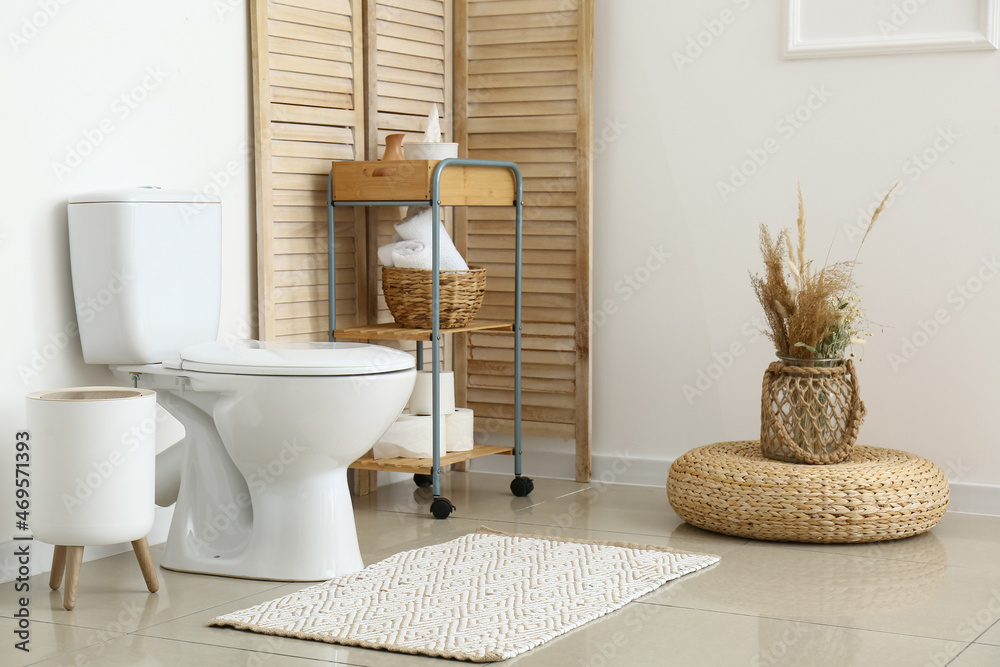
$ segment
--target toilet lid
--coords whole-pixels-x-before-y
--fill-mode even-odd
[[[414,357],[403,351],[378,345],[338,342],[327,343],[313,342],[271,342],[248,340],[200,343],[183,349],[176,367],[183,370],[240,375],[307,375],[320,376],[363,375],[404,370],[415,367]]]

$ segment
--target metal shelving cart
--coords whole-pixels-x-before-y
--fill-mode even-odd
[[[371,340],[415,340],[418,371],[423,367],[423,342],[432,342],[433,457],[429,459],[408,458],[378,459],[366,455],[349,466],[356,469],[413,473],[417,486],[431,486],[433,491],[432,514],[439,519],[447,518],[455,509],[454,505],[441,495],[442,466],[492,454],[513,454],[514,476],[510,489],[515,496],[528,496],[534,488],[533,479],[522,475],[521,416],[521,314],[523,180],[518,166],[514,162],[449,158],[440,161],[426,160],[394,162],[334,162],[328,179],[329,285],[330,341],[340,338]],[[334,207],[371,206],[406,206],[411,205],[432,207],[432,327],[428,329],[406,328],[394,323],[359,326],[337,330],[335,304]],[[473,321],[460,328],[441,330],[439,324],[440,207],[449,206],[515,206],[515,242],[514,323]],[[442,454],[440,426],[440,342],[442,334],[484,330],[512,331],[514,336],[514,447],[475,445],[472,450]]]

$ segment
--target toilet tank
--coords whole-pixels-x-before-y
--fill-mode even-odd
[[[221,203],[218,197],[152,188],[135,188],[82,195],[70,199],[68,206],[70,253],[74,298],[85,362],[93,364],[147,364],[175,359],[182,348],[197,343],[217,340],[221,301]]]

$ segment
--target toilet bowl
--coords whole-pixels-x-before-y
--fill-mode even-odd
[[[161,564],[168,569],[229,576],[288,581],[324,580],[362,568],[346,474],[347,466],[367,451],[398,416],[412,389],[416,372],[411,355],[394,349],[347,343],[263,343],[256,341],[199,344],[183,350],[179,361],[157,365],[115,367],[115,373],[124,379],[137,374],[139,387],[156,389],[165,408],[185,426],[186,435],[180,488]]]
[[[410,396],[416,374],[414,356],[394,348],[354,343],[265,342],[247,340],[217,341],[221,286],[221,203],[196,194],[140,188],[79,196],[69,203],[70,245],[74,291],[85,361],[108,365],[122,382],[157,391],[157,402],[184,426],[185,437],[168,451],[180,473],[176,504],[161,564],[168,569],[216,575],[284,581],[320,581],[363,568],[346,477],[347,466],[367,451],[396,419]],[[196,256],[196,262],[176,263],[182,257]]]

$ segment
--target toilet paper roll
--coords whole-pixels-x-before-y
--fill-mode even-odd
[[[467,451],[472,450],[474,446],[474,417],[473,410],[464,408],[456,408],[455,412],[445,415],[446,440],[446,452]]]
[[[432,416],[408,414],[404,413],[394,422],[380,439],[373,447],[373,455],[375,459],[399,457],[431,458],[433,454],[433,434],[432,430],[433,420]],[[441,421],[441,441],[446,442],[446,425],[442,416]]]
[[[414,415],[433,415],[433,371],[418,371],[415,384],[408,406],[408,412]],[[454,375],[450,371],[441,371],[440,376],[440,414],[446,415],[455,412]]]

